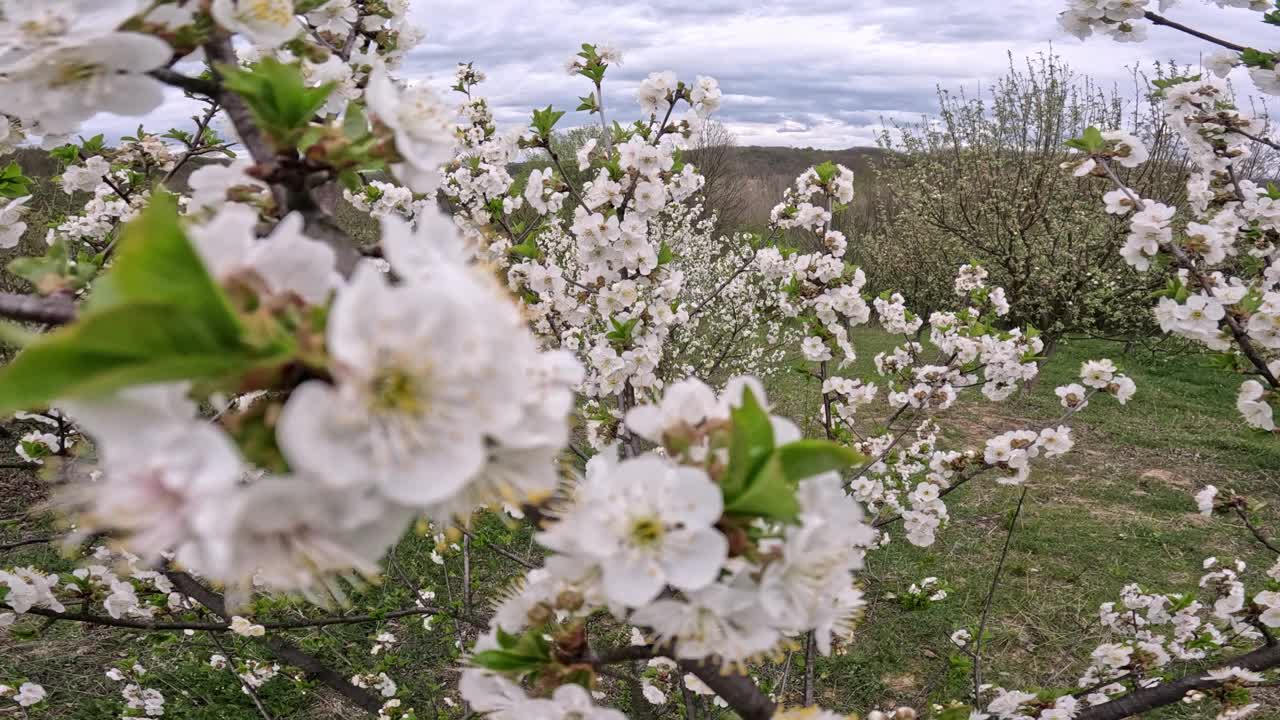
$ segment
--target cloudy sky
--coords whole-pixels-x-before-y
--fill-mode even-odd
[[[882,120],[915,120],[934,107],[936,88],[979,94],[1008,67],[1008,61],[1052,50],[1080,71],[1109,84],[1132,87],[1128,67],[1161,59],[1194,64],[1214,48],[1174,30],[1154,27],[1147,43],[1124,45],[1099,36],[1083,42],[1060,31],[1055,20],[1063,0],[805,0],[655,0],[648,2],[553,0],[414,0],[414,18],[428,37],[407,59],[400,75],[446,86],[456,61],[472,61],[490,77],[483,89],[503,126],[527,122],[529,109],[549,104],[571,111],[589,86],[584,78],[567,76],[561,67],[583,42],[610,43],[624,52],[624,65],[611,69],[606,82],[606,106],[634,118],[634,87],[651,71],[671,69],[690,81],[697,73],[717,77],[726,96],[718,118],[731,128],[741,144],[809,146],[835,148],[872,144]],[[1222,9],[1186,0],[1167,15],[1210,33],[1244,44],[1270,47],[1274,35],[1255,12]],[[168,127],[190,113],[178,98],[147,122]],[[136,121],[103,117],[95,125],[124,129],[136,127]],[[1252,93],[1252,85],[1239,69],[1232,79],[1240,90]],[[587,123],[585,113],[569,114],[563,125]]]

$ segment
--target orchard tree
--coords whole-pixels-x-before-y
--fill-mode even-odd
[[[22,349],[0,373],[0,410],[48,428],[21,441],[30,466],[59,467],[58,505],[83,564],[66,574],[25,566],[0,571],[0,624],[84,623],[155,635],[208,636],[208,672],[229,674],[262,717],[271,717],[258,690],[273,682],[319,682],[379,719],[419,717],[395,678],[398,636],[380,631],[354,676],[341,674],[288,637],[291,631],[418,617],[451,622],[466,649],[457,687],[470,712],[508,720],[644,717],[678,691],[689,720],[703,691],[746,720],[831,720],[839,714],[815,707],[811,673],[799,708],[769,696],[751,677],[768,657],[804,642],[809,659],[849,643],[863,610],[862,566],[896,531],[915,546],[935,545],[947,519],[944,496],[976,480],[1028,488],[1036,462],[1072,451],[1071,419],[1091,403],[1126,402],[1138,389],[1109,359],[1085,362],[1078,382],[1056,388],[1064,412],[1048,427],[1011,429],[973,446],[949,444],[949,410],[964,391],[999,403],[1036,375],[1045,340],[1011,316],[1008,295],[981,265],[964,264],[948,283],[952,309],[918,314],[895,292],[865,298],[866,272],[845,260],[850,244],[832,223],[853,199],[853,172],[828,162],[805,171],[773,211],[770,235],[736,237],[733,253],[717,253],[694,199],[704,183],[683,150],[722,98],[714,79],[653,72],[638,87],[639,120],[623,123],[603,87],[618,50],[587,43],[567,66],[587,83],[579,108],[601,132],[565,158],[553,140],[564,111],[536,109],[527,128],[497,129],[473,64],[457,66],[460,115],[432,88],[394,80],[395,64],[418,40],[403,2],[63,0],[36,5],[3,3],[0,90],[6,130],[59,146],[63,188],[94,193],[83,214],[50,228],[48,253],[14,264],[36,292],[0,296],[6,341]],[[1116,181],[1106,209],[1133,217],[1120,257],[1140,271],[1163,261],[1173,267],[1155,316],[1166,329],[1204,342],[1246,374],[1238,402],[1246,423],[1271,431],[1280,341],[1273,197],[1235,172],[1260,127],[1233,107],[1217,81],[1199,77],[1171,80],[1163,103],[1198,166],[1187,195],[1198,221],[1174,228],[1174,210],[1125,186],[1112,167],[1138,165],[1147,155],[1140,137],[1088,128],[1070,141],[1074,171]],[[1115,719],[1187,700],[1236,719],[1256,708],[1249,688],[1272,682],[1280,662],[1280,560],[1264,574],[1211,557],[1198,587],[1167,595],[1128,585],[1099,615],[1110,636],[1073,687],[1024,691],[983,682],[984,622],[952,637],[972,657],[973,691],[935,709],[890,708],[894,718]],[[823,438],[809,438],[776,412],[758,377],[740,374],[710,386],[731,360],[763,374],[771,358],[731,350],[763,339],[771,348],[799,351],[819,388]],[[541,564],[494,545],[523,569],[515,585],[474,602],[469,549],[481,509],[534,522]],[[64,145],[98,110],[144,115],[162,104],[165,84],[202,99],[209,111],[164,140],[141,132],[115,149],[94,138]],[[387,555],[411,526],[462,547],[462,602],[439,604]],[[103,669],[121,691],[113,713],[156,717],[183,701],[155,686],[142,663],[123,661]],[[1070,29],[1134,37],[1144,2],[1077,1],[1062,18]],[[902,344],[875,357],[875,373],[853,377],[854,328],[873,314]],[[337,187],[379,221],[377,248],[360,247],[338,228],[329,209]],[[5,241],[20,235],[28,179],[12,169],[0,176]],[[178,164],[235,146],[248,158],[199,168],[182,198],[162,186]],[[54,695],[37,678],[13,677],[0,686],[0,696],[30,714]],[[406,605],[333,613],[383,574]],[[1248,513],[1248,500],[1206,488],[1195,498],[1204,510]],[[747,322],[738,335],[715,341],[713,303]],[[517,183],[509,169],[524,151],[544,153],[550,162]],[[221,639],[250,642],[276,659],[238,657]],[[1238,61],[1273,72],[1275,57],[1241,48]],[[703,368],[705,342],[728,343],[725,359]],[[909,593],[920,604],[944,591],[930,577]],[[227,141],[208,130],[221,111],[237,136]],[[785,246],[783,232],[807,236],[812,253]],[[437,191],[458,210],[451,218],[439,212]]]
[[[946,281],[958,263],[981,262],[1007,291],[1013,320],[1039,328],[1050,351],[1065,334],[1080,333],[1127,339],[1152,335],[1156,329],[1145,309],[1150,293],[1165,283],[1160,273],[1139,274],[1127,268],[1118,254],[1129,228],[1116,217],[1096,214],[1094,186],[1074,182],[1056,168],[1072,151],[1064,144],[1092,125],[1140,136],[1149,156],[1145,163],[1116,167],[1125,182],[1144,195],[1174,205],[1183,199],[1190,160],[1186,146],[1165,118],[1158,92],[1169,78],[1186,72],[1155,65],[1152,78],[1135,71],[1133,96],[1101,87],[1051,55],[1027,60],[1025,68],[1013,67],[991,87],[989,98],[969,98],[940,90],[937,116],[884,133],[883,144],[898,151],[877,179],[892,191],[882,191],[869,225],[853,232],[867,241],[859,244],[857,255],[878,279],[877,289],[895,288],[925,311],[946,307]],[[1261,177],[1267,149],[1260,143],[1238,169],[1243,177]]]

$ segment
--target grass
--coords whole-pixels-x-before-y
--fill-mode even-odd
[[[1075,380],[1083,360],[1111,356],[1138,383],[1138,394],[1123,408],[1109,398],[1097,398],[1073,420],[1077,444],[1072,454],[1035,468],[987,623],[991,638],[982,656],[986,681],[1008,687],[1070,687],[1086,664],[1088,653],[1102,638],[1096,616],[1098,604],[1116,599],[1122,586],[1135,582],[1150,591],[1182,592],[1194,589],[1204,556],[1245,559],[1256,570],[1275,562],[1236,520],[1198,516],[1191,493],[1208,482],[1271,505],[1261,511],[1263,527],[1280,528],[1280,514],[1273,509],[1280,496],[1280,448],[1272,437],[1243,428],[1233,406],[1239,377],[1206,367],[1202,356],[1124,356],[1121,345],[1099,341],[1065,342],[1044,369],[1036,387],[1003,404],[969,398],[958,406],[963,436],[976,441],[1010,429],[1038,426],[1061,416],[1053,387]],[[976,482],[949,497],[951,521],[933,548],[921,549],[899,541],[872,555],[865,575],[870,605],[865,622],[845,654],[818,665],[820,699],[840,709],[866,711],[877,703],[898,702],[918,706],[965,694],[972,679],[947,637],[960,627],[975,631],[1021,490]],[[908,610],[889,597],[927,576],[939,576],[951,586],[950,597],[923,610]],[[795,375],[775,378],[770,398],[791,411],[814,407],[799,398],[816,396],[815,384]],[[862,365],[897,341],[877,331],[864,331],[855,341]],[[1280,698],[1273,691],[1259,716],[1268,720],[1280,719]],[[1158,716],[1198,717],[1195,711],[1176,708]]]

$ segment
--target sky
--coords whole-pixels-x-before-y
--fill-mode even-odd
[[[717,116],[743,145],[782,145],[831,149],[873,144],[884,123],[917,121],[936,106],[936,89],[982,95],[1013,61],[1041,53],[1056,53],[1076,70],[1109,86],[1132,89],[1131,68],[1161,59],[1193,64],[1216,48],[1172,29],[1153,27],[1148,42],[1122,45],[1102,36],[1081,41],[1060,31],[1055,20],[1064,0],[770,0],[654,0],[646,3],[566,0],[413,0],[413,18],[427,37],[405,60],[398,76],[447,88],[456,62],[471,61],[489,76],[480,93],[488,97],[502,128],[527,123],[531,108],[549,105],[570,110],[561,127],[590,123],[585,113],[571,112],[589,89],[589,80],[565,74],[564,63],[584,42],[609,44],[623,51],[623,65],[610,68],[605,85],[606,113],[625,121],[636,117],[635,88],[650,71],[672,70],[689,82],[698,74],[717,77],[725,97]],[[1165,14],[1200,30],[1246,45],[1271,47],[1275,33],[1253,11],[1217,8],[1197,0],[1184,0]],[[149,130],[179,123],[192,112],[179,95],[145,121]],[[86,125],[116,134],[136,128],[137,119],[102,116]],[[1241,69],[1231,77],[1240,93],[1256,92]]]

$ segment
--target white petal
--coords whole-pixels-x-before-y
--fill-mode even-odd
[[[628,410],[625,419],[627,427],[640,436],[655,443],[661,443],[663,432],[663,413],[656,407],[652,405],[641,405]]]
[[[664,579],[661,567],[651,560],[641,556],[624,554],[603,565],[603,584],[605,593],[610,600],[632,607],[638,607],[647,604],[659,595],[664,584]]]
[[[711,584],[718,576],[728,554],[728,541],[719,531],[708,529],[694,532],[672,534],[663,544],[663,567],[666,572],[666,581],[673,586],[683,590],[698,590]]]
[[[353,409],[342,408],[338,393],[329,385],[321,381],[308,381],[294,390],[283,410],[277,427],[276,440],[293,470],[310,472],[334,487],[347,487],[370,483],[369,460],[352,441],[351,433],[363,430],[357,425],[345,426],[335,422],[335,413]]]

